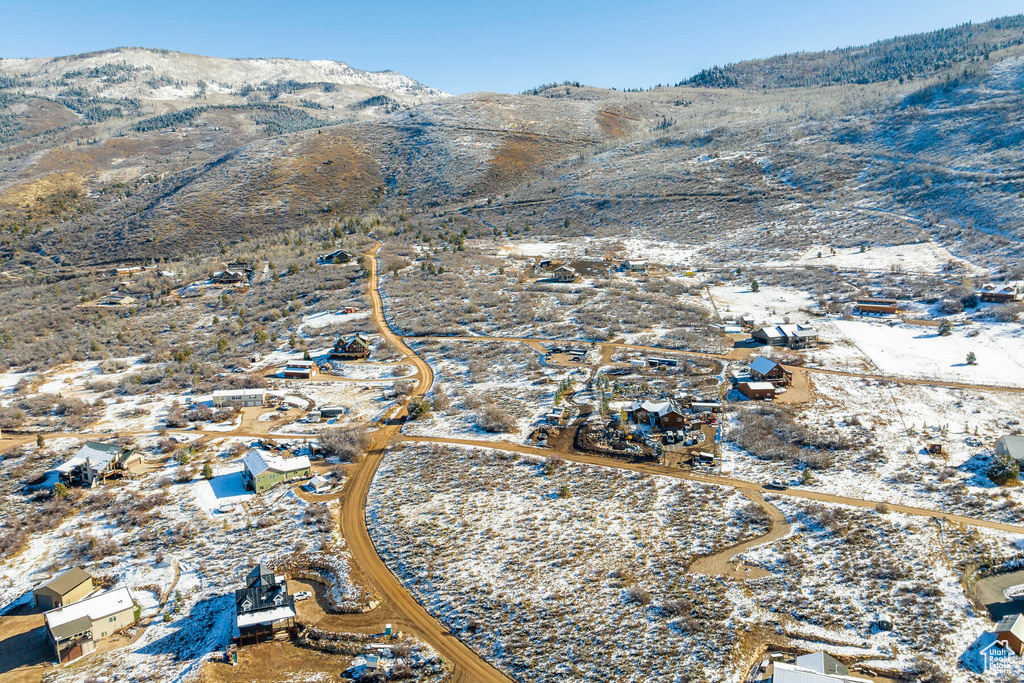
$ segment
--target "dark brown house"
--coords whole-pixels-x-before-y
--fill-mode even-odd
[[[370,343],[360,335],[355,335],[337,340],[329,355],[331,359],[346,360],[357,360],[366,359],[370,354]]]
[[[776,386],[789,386],[792,381],[792,373],[780,364],[768,358],[761,356],[754,360],[750,365],[750,374],[751,378],[758,381],[769,382]]]
[[[216,273],[211,280],[216,284],[224,285],[243,284],[248,282],[247,274],[243,271],[239,270],[226,270]]]

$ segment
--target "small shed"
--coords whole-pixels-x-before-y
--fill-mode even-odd
[[[312,360],[295,360],[288,363],[282,371],[283,377],[291,379],[309,379],[317,374],[317,368],[315,364]]]
[[[1020,657],[1024,651],[1024,617],[1020,614],[1009,614],[1001,619],[994,628],[998,640],[1006,642],[1008,647],[1016,654]]]

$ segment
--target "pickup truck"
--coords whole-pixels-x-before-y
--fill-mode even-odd
[[[763,488],[768,490],[772,490],[783,491],[787,489],[787,486],[781,482],[777,480],[773,480],[763,484]]]

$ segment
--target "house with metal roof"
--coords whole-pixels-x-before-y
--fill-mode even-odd
[[[92,596],[47,612],[44,616],[48,637],[53,648],[58,662],[62,664],[75,660],[95,650],[97,641],[107,638],[135,622],[135,603],[130,590],[125,586]]]
[[[642,402],[633,402],[628,411],[637,424],[646,423],[663,430],[684,428],[688,423],[688,419],[684,414],[682,410],[677,407],[673,401],[667,400],[654,401],[646,400]]]
[[[997,440],[995,446],[996,454],[1003,455],[1008,455],[1018,461],[1024,461],[1024,435],[1006,435]]]
[[[785,346],[791,348],[804,348],[817,342],[819,338],[819,333],[813,326],[798,324],[782,324],[756,329],[751,334],[752,339],[761,344],[772,346]]]
[[[311,465],[308,457],[304,456],[286,458],[274,455],[260,449],[252,449],[243,458],[243,468],[242,477],[244,486],[257,493],[261,493],[280,483],[310,475]]]
[[[757,683],[868,683],[869,679],[850,675],[848,667],[825,652],[815,652],[796,657],[794,662],[785,662],[766,659],[748,680]]]
[[[33,595],[35,607],[44,610],[49,610],[73,603],[89,595],[93,590],[93,577],[78,566],[65,571],[33,590]]]
[[[142,455],[132,449],[114,444],[107,444],[89,441],[85,443],[75,456],[55,468],[62,482],[71,485],[91,487],[111,476],[126,471],[142,462]]]
[[[294,598],[288,592],[285,578],[277,579],[267,564],[261,563],[248,573],[244,588],[235,590],[235,602],[236,623],[233,636],[236,643],[242,645],[287,637],[290,629],[294,626],[295,612]]]
[[[792,380],[792,373],[780,364],[775,361],[760,355],[749,365],[749,371],[751,378],[757,381],[769,382],[776,386],[787,386],[791,384]]]

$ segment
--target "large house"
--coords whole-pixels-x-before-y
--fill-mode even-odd
[[[629,411],[636,424],[647,423],[662,430],[673,430],[683,428],[687,425],[688,419],[684,416],[683,411],[676,407],[674,403],[668,400],[656,401],[646,401],[633,403]]]
[[[995,453],[1001,455],[1008,455],[1018,461],[1024,461],[1024,435],[1006,435],[997,440],[995,446]]]
[[[126,586],[92,596],[47,612],[44,616],[49,639],[59,663],[67,663],[94,651],[97,641],[104,639],[129,626],[136,621],[135,603],[130,591]]]
[[[577,276],[577,272],[572,268],[566,265],[561,265],[551,271],[550,279],[556,282],[569,283],[576,281]]]
[[[141,455],[132,449],[114,444],[107,444],[96,442],[86,442],[76,455],[56,468],[60,479],[66,484],[78,486],[92,487],[110,477],[125,472],[142,461]]]
[[[237,645],[242,645],[287,637],[294,624],[295,614],[294,598],[289,595],[285,579],[277,579],[268,566],[261,563],[247,574],[245,588],[235,590],[235,604],[236,620],[234,638]]]
[[[357,334],[337,340],[329,355],[331,359],[346,360],[357,360],[366,359],[370,354],[370,344],[368,340]]]
[[[353,259],[353,254],[345,249],[340,249],[318,256],[319,261],[323,263],[331,263],[336,264],[347,263]]]
[[[1021,300],[1024,296],[1024,287],[1019,283],[1012,282],[1008,283],[988,283],[982,286],[978,292],[979,298],[982,302],[998,303],[1007,303]]]
[[[212,279],[213,283],[220,285],[230,285],[243,284],[248,282],[248,274],[243,270],[226,270],[215,273]]]
[[[818,341],[819,333],[812,327],[808,325],[792,324],[784,324],[756,329],[751,333],[751,337],[761,344],[772,346],[785,346],[791,348],[804,348]]]
[[[213,391],[213,403],[214,407],[219,408],[227,406],[248,407],[261,407],[265,405],[266,395],[266,388],[250,388],[248,389],[218,390]]]
[[[280,483],[294,479],[308,476],[311,471],[311,465],[307,456],[288,458],[272,455],[260,449],[252,449],[243,458],[243,470],[242,477],[244,486],[257,493],[261,493]]]
[[[749,372],[752,379],[759,381],[769,382],[777,386],[787,386],[791,384],[792,380],[792,373],[780,364],[775,361],[765,357],[761,356],[752,361],[750,365]]]
[[[318,371],[317,367],[314,361],[310,360],[295,360],[287,363],[282,372],[283,377],[293,379],[310,379],[316,375]]]
[[[51,610],[77,601],[89,595],[93,589],[93,581],[92,576],[80,568],[74,567],[65,571],[32,591],[36,609]]]
[[[762,663],[759,669],[748,680],[760,683],[869,683],[869,679],[850,675],[848,667],[823,651],[797,656],[794,662],[788,663],[769,659]]]

